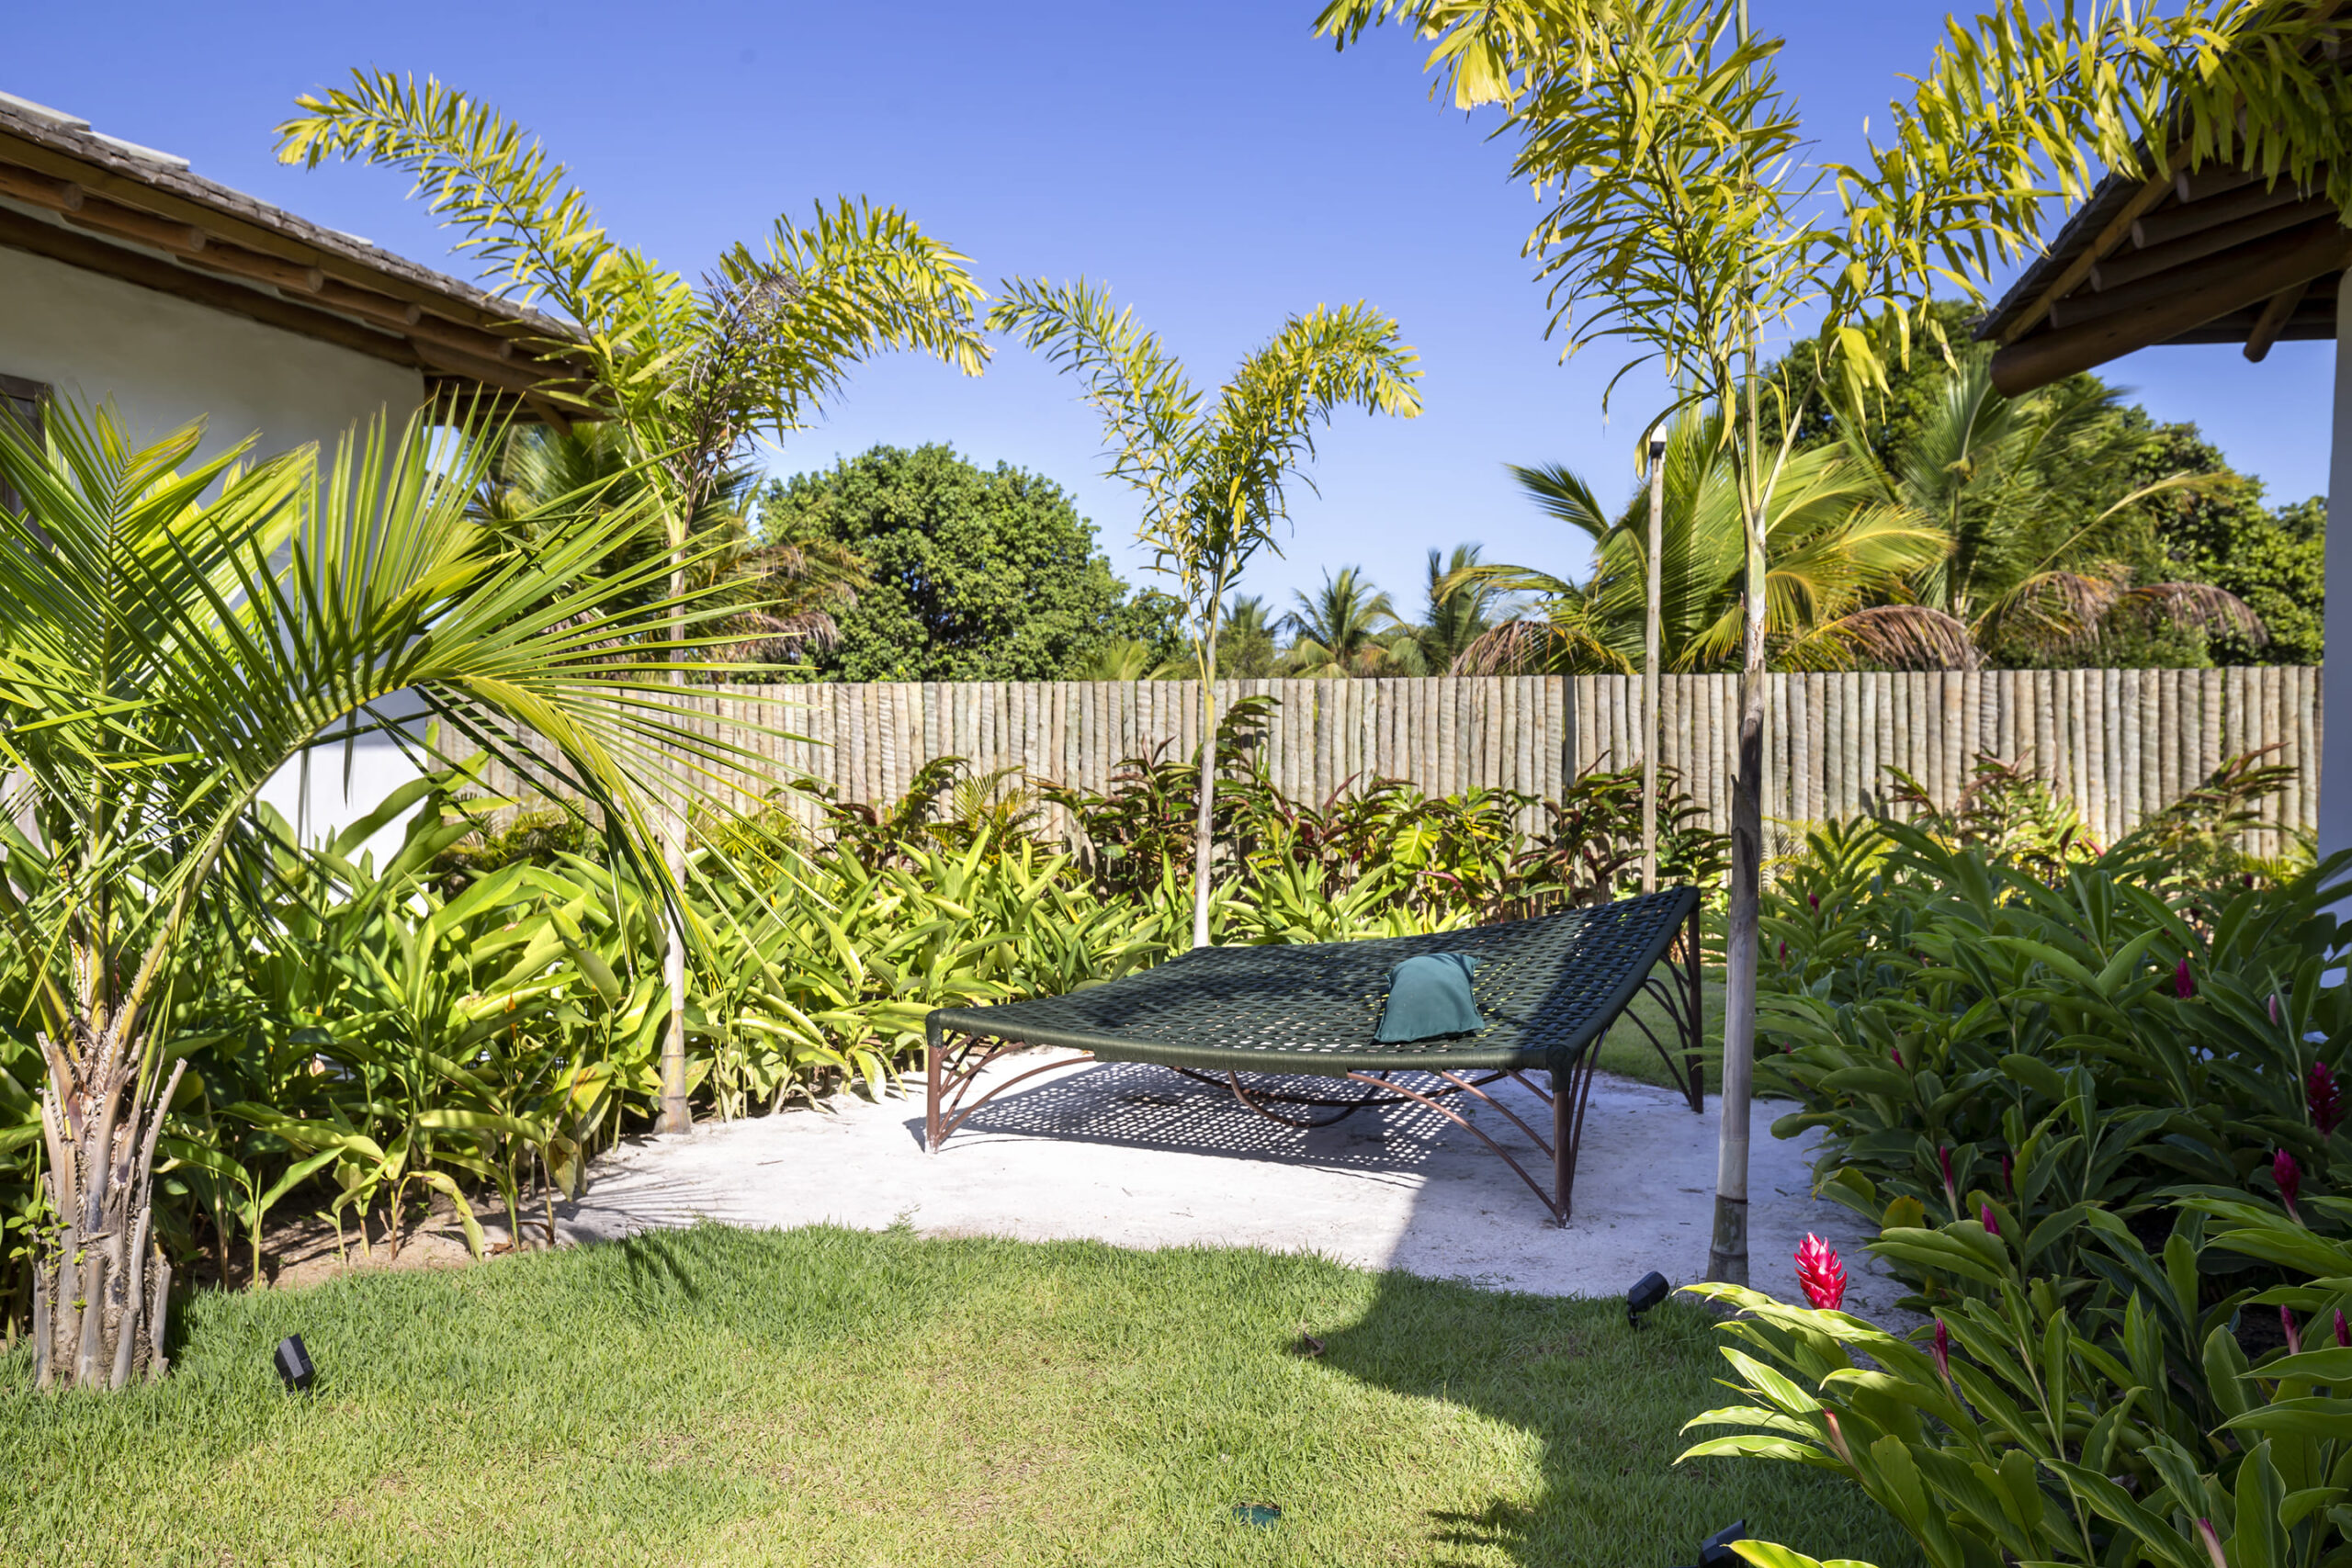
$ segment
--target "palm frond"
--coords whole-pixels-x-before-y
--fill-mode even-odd
[[[1793,670],[1835,670],[1862,663],[1894,669],[1975,669],[1980,663],[1966,624],[1929,605],[1887,604],[1868,607],[1827,622],[1782,645],[1775,661]]]

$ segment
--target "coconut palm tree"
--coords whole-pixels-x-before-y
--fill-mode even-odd
[[[1313,594],[1294,592],[1295,608],[1280,623],[1295,638],[1283,660],[1284,672],[1297,678],[1326,679],[1385,673],[1391,663],[1390,639],[1408,629],[1396,614],[1390,596],[1363,577],[1359,567],[1348,566],[1326,574],[1322,587]]]
[[[1947,615],[1902,601],[1911,581],[1935,566],[1947,550],[1942,533],[1886,496],[1874,474],[1824,446],[1791,456],[1776,486],[1766,526],[1766,626],[1776,661],[1786,667],[1834,667],[1860,658],[1887,663],[1957,664],[1972,658],[1965,637]],[[1632,672],[1642,657],[1647,564],[1645,499],[1638,496],[1612,517],[1583,478],[1557,465],[1511,470],[1532,501],[1591,540],[1595,564],[1582,581],[1529,567],[1479,564],[1464,568],[1453,581],[1537,595],[1537,615],[1495,626],[1469,644],[1456,666],[1469,672]],[[1687,416],[1668,430],[1664,475],[1660,619],[1662,667],[1685,671],[1736,668],[1740,657],[1746,546],[1738,486],[1714,421]]]
[[[1411,666],[1410,673],[1434,674],[1448,671],[1467,649],[1501,619],[1510,618],[1508,592],[1499,585],[1475,576],[1473,570],[1482,564],[1482,547],[1474,543],[1456,544],[1448,558],[1432,547],[1427,556],[1427,616],[1396,649],[1399,664]]]
[[[2130,472],[2145,435],[2120,416],[2121,393],[2085,376],[2023,398],[2008,399],[1991,383],[1989,353],[1979,346],[1950,370],[1913,438],[1883,466],[1873,454],[1865,420],[1850,412],[1839,418],[1847,456],[1857,469],[1873,476],[1887,502],[1939,528],[1951,542],[1948,553],[1914,577],[1913,593],[1962,624],[1981,656],[2042,656],[2092,644],[2120,617],[2261,637],[2259,619],[2235,596],[2210,584],[2174,581],[2133,582],[2136,561],[2155,556],[2139,502],[2161,491],[2214,482],[2207,476],[2175,475],[2118,495],[2115,476]]]
[[[1262,596],[1235,595],[1228,601],[1224,614],[1225,628],[1220,637],[1218,678],[1260,678],[1272,675],[1276,665],[1276,625]]]
[[[431,720],[591,808],[613,848],[677,910],[676,885],[653,850],[655,795],[672,750],[713,770],[753,763],[742,748],[704,736],[674,702],[668,674],[701,647],[671,632],[714,619],[700,595],[668,596],[664,556],[607,572],[598,563],[647,525],[643,511],[573,506],[527,550],[509,548],[468,513],[484,445],[463,440],[445,457],[422,423],[353,434],[325,467],[310,448],[241,469],[249,445],[191,467],[200,426],[135,450],[110,410],[89,413],[52,404],[40,443],[0,423],[0,479],[22,500],[0,516],[0,742],[17,796],[5,807],[48,870],[38,881],[0,876],[0,921],[34,986],[34,1025],[48,1069],[41,1107],[46,1193],[58,1230],[35,1269],[34,1334],[38,1382],[112,1389],[162,1370],[170,1268],[153,1235],[153,1160],[186,1063],[166,1058],[162,1034],[183,941],[207,920],[273,919],[274,863],[255,810],[266,780],[314,748],[389,733],[413,754],[432,756]]]

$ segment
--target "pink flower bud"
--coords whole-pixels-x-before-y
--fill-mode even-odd
[[[2301,1348],[2299,1329],[2290,1308],[2282,1304],[2279,1309],[2279,1314],[2288,1349],[2290,1354],[2300,1354]]]
[[[2190,971],[2188,958],[2184,955],[2177,963],[2174,977],[2174,987],[2177,997],[2183,1000],[2194,997],[2196,988]]]
[[[1809,1233],[1794,1254],[1798,1282],[1813,1307],[1822,1310],[1835,1310],[1842,1304],[1848,1283],[1837,1251],[1816,1235]]]
[[[2331,1068],[2324,1061],[2314,1061],[2310,1067],[2305,1083],[2307,1107],[2312,1126],[2324,1135],[2331,1134],[2345,1120],[2345,1110],[2340,1085]]]
[[[2281,1010],[2278,994],[2274,991],[2269,997],[2267,1002],[2267,1013],[2270,1023],[2275,1027],[2280,1022]]]
[[[1950,1360],[1950,1336],[1948,1326],[1942,1319],[1937,1318],[1935,1325],[1931,1351],[1939,1377],[1949,1385],[1951,1382]]]
[[[1788,958],[1788,949],[1786,940],[1782,939],[1779,943],[1778,952],[1778,958],[1780,963],[1785,965]]]
[[[1808,894],[1809,908],[1815,910],[1818,910],[1820,902],[1817,892]]]
[[[1894,1065],[1900,1068],[1907,1066],[1899,1046],[1890,1045],[1890,1053]]]
[[[2340,1307],[2334,1311],[2333,1332],[2338,1348],[2352,1348],[2352,1325],[2348,1325],[2345,1314]]]
[[[1985,1231],[1990,1235],[1998,1237],[2001,1234],[1995,1213],[1990,1203],[1986,1202],[1980,1207],[1980,1222]]]
[[[2199,1539],[2215,1568],[2230,1568],[2221,1541],[2210,1518],[2199,1517],[2197,1522]]]
[[[2297,1211],[2297,1201],[2300,1194],[2301,1176],[2299,1166],[2290,1154],[2282,1148],[2277,1151],[2272,1166],[2274,1179],[2290,1216],[2301,1221]]]

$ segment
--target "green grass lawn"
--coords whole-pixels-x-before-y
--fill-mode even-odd
[[[0,1364],[0,1561],[48,1563],[1313,1564],[1665,1564],[1693,1561],[1698,1539],[1733,1519],[1816,1555],[1908,1565],[1916,1559],[1859,1491],[1796,1465],[1708,1461],[1673,1466],[1686,1416],[1729,1395],[1713,1384],[1715,1337],[1701,1311],[1677,1303],[1632,1333],[1618,1303],[1513,1296],[1244,1250],[1143,1252],[813,1229],[779,1234],[708,1227],[455,1270],[356,1276],[307,1290],[198,1297],[171,1379],[122,1396],[29,1393],[23,1354]],[[281,1393],[267,1360],[276,1339],[302,1332],[323,1380],[309,1398]],[[1231,1513],[1248,1501],[1280,1505],[1280,1525],[1253,1529]],[[1327,1341],[1319,1359],[1292,1353],[1302,1330]]]

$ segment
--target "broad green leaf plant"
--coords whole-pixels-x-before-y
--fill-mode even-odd
[[[842,198],[801,223],[779,217],[762,249],[737,243],[698,287],[639,250],[614,243],[569,175],[519,124],[437,80],[357,70],[347,87],[297,100],[298,114],[279,127],[279,160],[312,167],[332,158],[380,164],[410,174],[431,209],[461,231],[458,247],[484,264],[495,289],[520,304],[548,303],[578,327],[576,335],[551,325],[541,348],[579,367],[580,382],[550,384],[618,423],[659,501],[654,519],[670,552],[670,599],[685,598],[690,525],[754,439],[802,429],[841,387],[850,367],[887,349],[918,350],[977,376],[988,354],[974,317],[981,293],[957,253],[925,234],[898,209]],[[673,926],[664,960],[672,1010],[663,1055],[663,1131],[690,1126],[685,1074],[685,933]],[[660,823],[673,878],[686,873],[683,773]]]
[[[1250,353],[1212,400],[1204,398],[1154,334],[1084,279],[1069,286],[1014,280],[989,316],[991,327],[1012,333],[1078,378],[1103,420],[1111,474],[1136,489],[1142,509],[1137,536],[1153,553],[1154,568],[1175,581],[1189,620],[1201,692],[1199,785],[1194,839],[1193,946],[1208,946],[1216,760],[1217,643],[1226,596],[1259,549],[1275,548],[1274,531],[1287,518],[1284,487],[1314,456],[1314,434],[1345,407],[1410,418],[1421,410],[1413,355],[1393,319],[1363,303],[1293,316],[1270,341]]]
[[[421,423],[355,432],[325,460],[309,447],[246,468],[244,446],[198,462],[197,426],[136,449],[113,414],[55,403],[40,443],[0,428],[0,477],[23,509],[0,514],[0,594],[12,607],[0,636],[0,761],[13,776],[8,806],[45,860],[39,878],[0,880],[0,919],[26,973],[46,1072],[41,1108],[46,1195],[56,1230],[36,1266],[33,1338],[40,1383],[112,1388],[161,1371],[170,1268],[152,1235],[155,1149],[187,1064],[165,1052],[158,1029],[190,933],[266,912],[278,870],[256,806],[264,782],[318,746],[388,733],[414,752],[428,718],[594,807],[624,860],[642,860],[652,838],[653,786],[673,748],[708,766],[741,762],[734,746],[701,738],[677,710],[668,674],[696,648],[672,629],[699,624],[701,606],[657,593],[614,615],[610,597],[646,583],[576,585],[634,516],[556,535],[531,555],[497,551],[465,513],[472,481],[461,449],[452,468]],[[526,732],[546,739],[547,759],[516,741]],[[665,873],[649,864],[643,874],[675,900]]]

